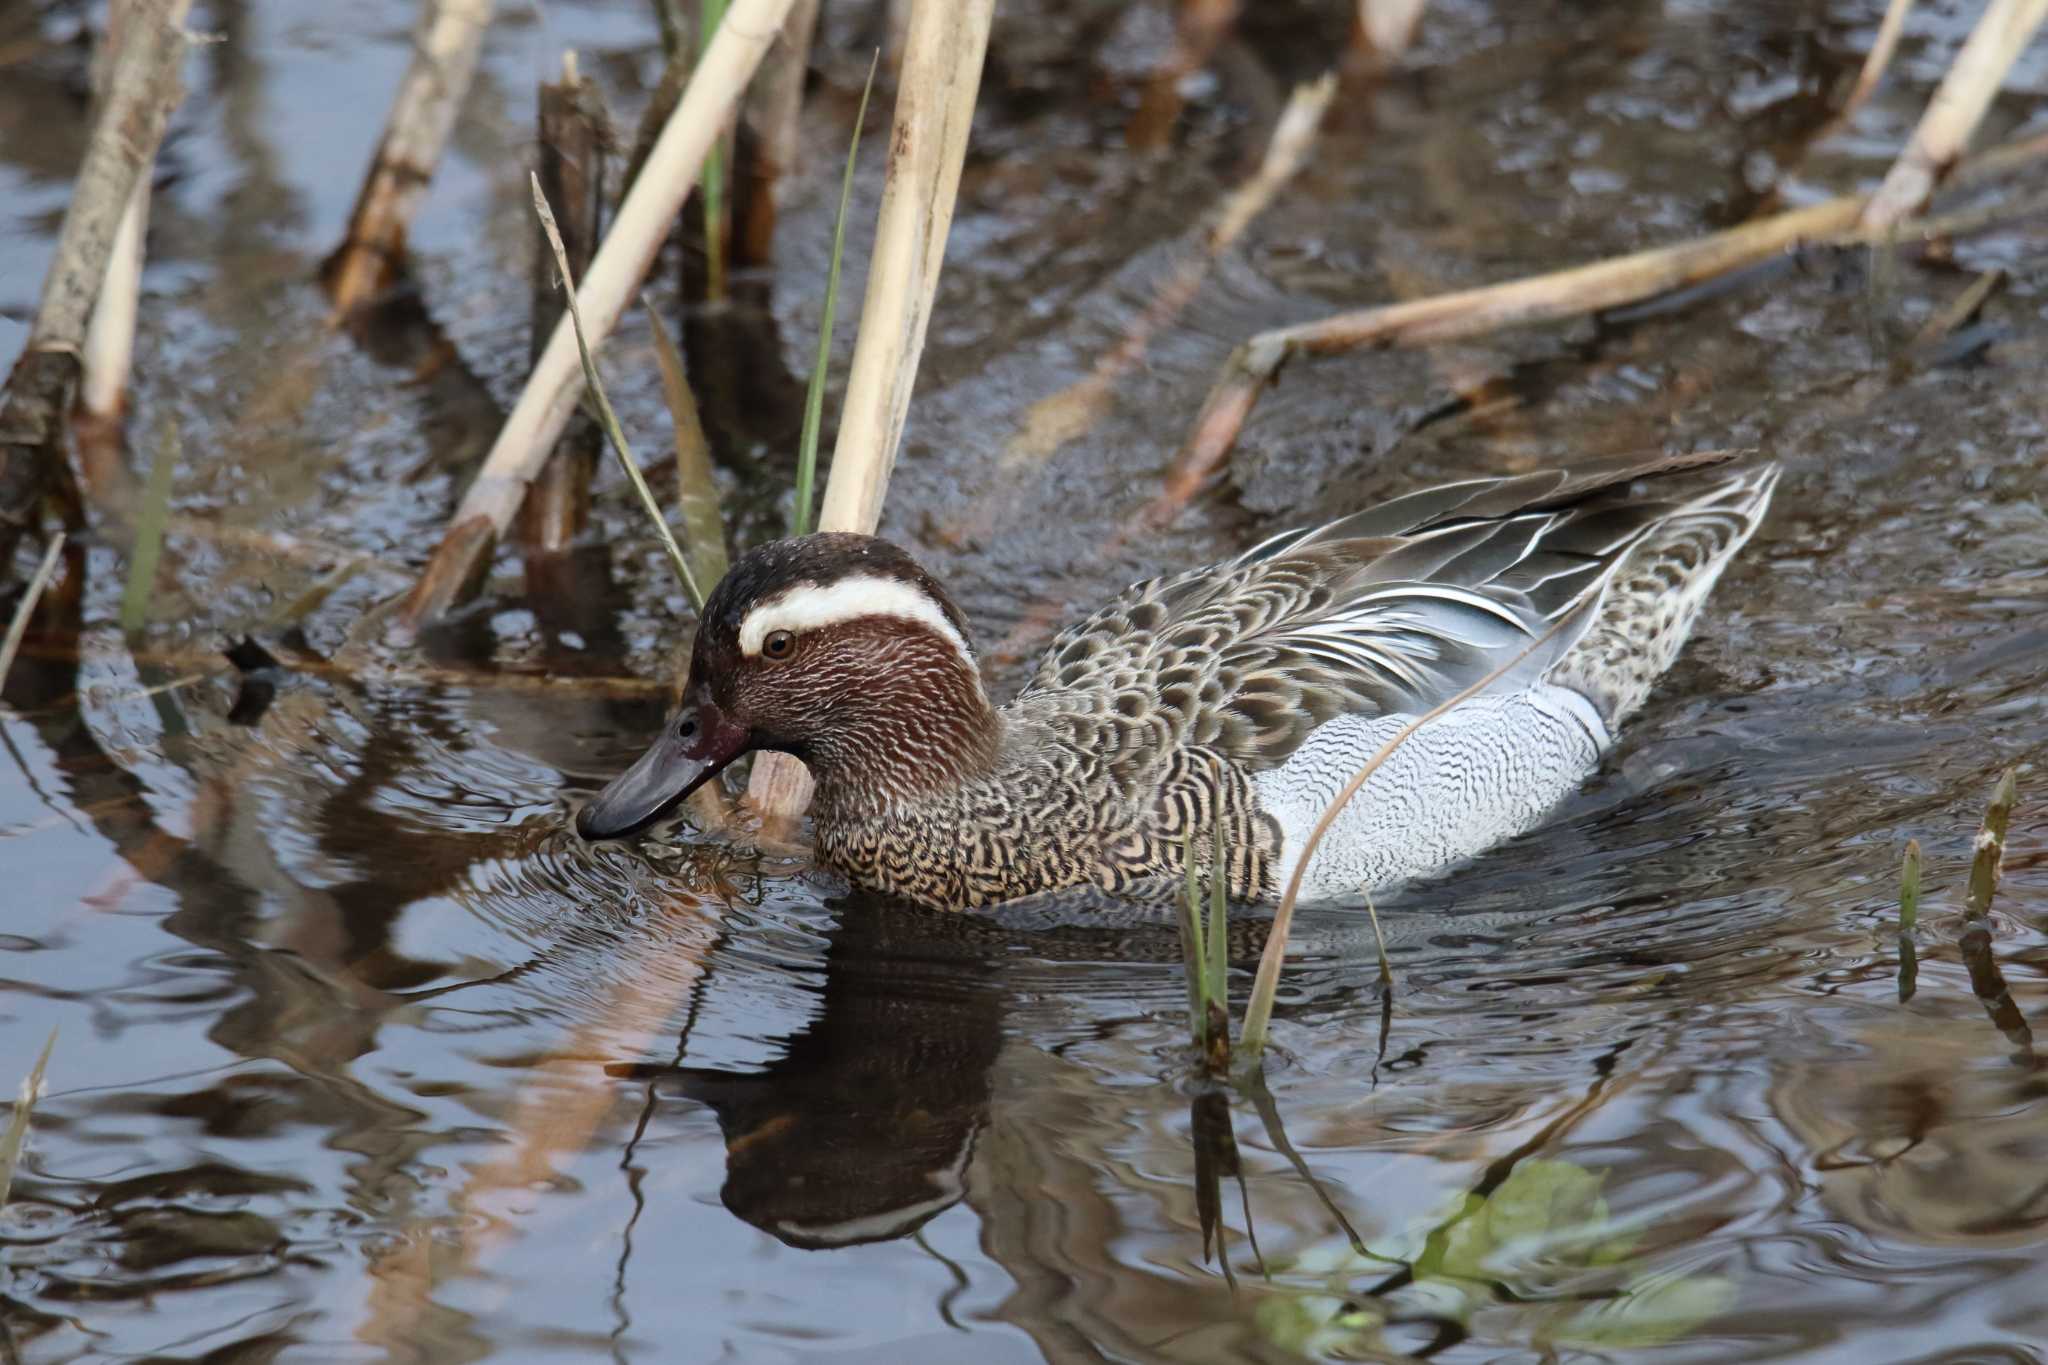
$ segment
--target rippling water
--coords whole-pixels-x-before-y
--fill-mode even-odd
[[[314,283],[405,52],[410,5],[219,4],[159,178],[136,407],[184,423],[174,525],[147,632],[131,645],[114,626],[126,560],[100,516],[7,687],[0,801],[0,1084],[58,1033],[32,1142],[0,1224],[0,1322],[20,1359],[1296,1360],[2039,1360],[2048,1334],[2048,1081],[2031,1034],[2048,1012],[2048,515],[2041,509],[2048,242],[2040,217],[1958,242],[1951,261],[1872,275],[1861,255],[1800,252],[1762,282],[1661,314],[1294,365],[1259,408],[1228,473],[1169,533],[1123,538],[1228,347],[1258,327],[1558,266],[1693,234],[1755,210],[1780,171],[1787,203],[1873,181],[1967,30],[1968,7],[1919,6],[1889,88],[1835,141],[1800,152],[1873,36],[1880,3],[1526,6],[1438,0],[1408,75],[1345,90],[1315,155],[1076,439],[1020,456],[1031,406],[1084,379],[1189,257],[1199,216],[1254,165],[1283,94],[1343,40],[1343,5],[1257,5],[1197,82],[1166,157],[1128,155],[1122,134],[1170,30],[1163,5],[1013,5],[999,22],[960,222],[886,527],[957,588],[1007,688],[1050,625],[1135,578],[1421,482],[1648,445],[1758,444],[1788,468],[1773,517],[1721,586],[1698,639],[1590,785],[1541,830],[1381,907],[1394,976],[1387,995],[1359,909],[1332,906],[1300,924],[1263,1090],[1191,1082],[1177,946],[1167,929],[1074,908],[1056,928],[850,902],[792,853],[715,844],[586,848],[564,818],[659,723],[662,674],[684,606],[617,486],[603,485],[594,544],[556,572],[573,587],[530,608],[509,550],[481,610],[418,652],[318,666],[423,555],[525,361],[527,91],[570,44],[629,112],[658,72],[644,6],[588,3],[506,12],[414,238],[421,294],[454,364],[328,332]],[[842,148],[871,19],[835,4],[773,280],[686,325],[742,540],[779,525]],[[72,6],[19,7],[0,104],[0,344],[18,347],[78,149],[33,131],[71,126],[82,66]],[[1997,774],[2018,764],[2021,795],[1989,934],[1965,935],[1958,910],[1974,831]],[[1916,327],[1989,268],[2011,275],[1967,356],[1929,367],[1903,349]],[[1915,991],[1901,1002],[1896,869],[1908,837],[1928,851]],[[660,444],[654,371],[637,321],[610,352],[627,423]],[[260,716],[214,650],[249,630],[288,664]],[[2036,45],[1986,132],[2041,126],[2048,50]],[[289,632],[275,620],[348,551],[370,560]],[[850,253],[864,253],[880,160],[864,162]]]

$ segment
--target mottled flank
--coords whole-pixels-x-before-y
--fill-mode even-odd
[[[1397,747],[1336,823],[1305,879],[1312,894],[1343,894],[1430,873],[1532,825],[1592,770],[1612,731],[1677,655],[1714,581],[1763,516],[1777,470],[1757,468],[1689,489],[1671,476],[1723,458],[1680,455],[1453,484],[1421,491],[1318,528],[1283,533],[1224,563],[1139,584],[1056,639],[1021,695],[997,711],[955,639],[899,611],[838,619],[781,663],[741,656],[732,633],[753,602],[792,583],[827,584],[848,573],[881,573],[930,593],[946,624],[960,619],[941,588],[892,546],[842,535],[782,543],[743,558],[715,595],[690,682],[707,706],[750,727],[754,745],[798,753],[819,779],[815,820],[823,857],[859,885],[931,906],[962,909],[1071,886],[1119,891],[1179,874],[1189,834],[1200,861],[1224,821],[1231,892],[1242,899],[1275,896],[1314,824],[1339,788],[1412,720],[1484,681],[1477,693]]]

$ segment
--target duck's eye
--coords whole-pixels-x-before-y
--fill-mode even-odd
[[[785,659],[794,653],[796,642],[794,634],[786,629],[769,633],[763,640],[761,649],[763,656],[772,659]]]

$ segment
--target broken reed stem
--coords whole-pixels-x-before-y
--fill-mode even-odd
[[[474,72],[485,29],[492,16],[493,0],[425,0],[409,66],[403,77],[342,242],[323,267],[323,278],[333,305],[332,321],[339,323],[389,285],[397,274],[411,217],[431,180]]]
[[[601,97],[594,83],[580,76],[574,51],[563,53],[561,80],[541,83],[537,96],[538,177],[549,204],[561,206],[558,223],[572,268],[580,274],[586,272],[600,236],[609,132]],[[592,444],[603,439],[587,420],[571,423],[550,453],[538,478],[529,487],[520,518],[520,538],[527,551],[554,555],[568,548],[587,521],[591,482],[599,453]],[[536,221],[530,298],[529,365],[538,359],[565,306],[543,230]]]
[[[183,27],[191,0],[133,0],[124,20],[127,29],[107,79],[108,98],[97,114],[24,351],[0,394],[0,566],[9,565],[47,487],[70,477],[64,445],[79,375],[79,355],[127,205],[156,154],[170,114],[183,98],[182,70],[190,39]]]
[[[586,338],[576,298],[576,286],[561,236],[537,175],[529,175],[534,204],[560,272],[587,388],[597,410],[598,420],[629,481],[657,531],[660,541],[697,611],[702,612],[705,595],[641,473],[605,391]]]
[[[1914,132],[1880,186],[1861,212],[1861,227],[1877,236],[1921,209],[1939,181],[1961,159],[1977,127],[2012,66],[2048,14],[2048,0],[1991,0],[1939,85]]]
[[[862,314],[819,524],[821,530],[874,532],[902,433],[951,224],[994,7],[994,0],[918,0],[911,10],[892,128],[889,157]],[[766,820],[783,823],[800,815],[809,800],[810,780],[798,759],[766,751],[755,758],[747,797]]]
[[[1814,140],[1820,141],[1846,126],[1876,90],[1895,55],[1907,14],[1915,0],[1890,0],[1871,48],[1852,88],[1826,127]]]
[[[1352,36],[1353,60],[1372,68],[1385,67],[1399,60],[1412,44],[1426,6],[1426,0],[1356,0],[1357,7]]]
[[[697,178],[706,152],[779,29],[793,0],[732,0],[726,16],[625,198],[577,293],[582,323],[593,343],[601,345],[638,289]],[[509,522],[581,396],[583,381],[575,330],[559,322],[478,474],[465,493],[440,544],[405,605],[403,622],[413,628],[447,610]]]
[[[1276,912],[1249,998],[1239,1043],[1242,1053],[1256,1065],[1265,1048],[1292,919],[1305,875],[1318,847],[1341,812],[1387,758],[1419,730],[1502,679],[1567,630],[1582,623],[1586,610],[1606,587],[1606,577],[1583,594],[1580,603],[1561,615],[1550,627],[1486,675],[1398,730],[1351,778],[1323,812],[1305,840]]]
[[[1369,347],[1420,346],[1484,335],[1509,328],[1568,319],[1632,303],[1712,279],[1792,247],[1816,243],[1904,242],[1951,225],[1934,219],[1876,229],[1861,221],[1867,197],[1848,195],[1790,211],[1686,242],[1494,285],[1344,312],[1313,322],[1258,333],[1239,345],[1225,362],[1166,476],[1166,486],[1155,504],[1154,523],[1183,506],[1227,456],[1262,393],[1272,385],[1285,362],[1296,355],[1336,354]],[[2048,134],[2002,146],[1957,166],[1955,182],[1979,182],[2048,155]]]
[[[137,178],[116,229],[112,252],[98,298],[94,302],[81,358],[80,411],[85,416],[108,425],[118,422],[124,408],[135,334],[151,182],[147,166]],[[95,73],[96,103],[103,108],[110,96],[109,83],[134,0],[116,0],[109,8],[107,31]]]
[[[839,291],[846,224],[862,129],[880,57],[879,48],[873,56],[856,114],[842,180],[841,193],[836,211],[826,289],[822,307],[817,352],[807,388],[797,461],[791,536],[804,536],[811,530],[813,491],[817,453],[822,423],[822,412]]]
[[[38,601],[52,579],[67,535],[61,530],[53,535],[17,606],[4,637],[0,642],[0,692],[4,687]]]
[[[738,266],[763,266],[770,261],[784,183],[799,161],[804,84],[820,8],[820,0],[796,0],[785,20],[780,40],[768,51],[740,109],[740,130],[733,159],[731,257]]]
[[[1977,921],[1987,917],[2000,879],[2004,849],[2011,813],[2016,797],[2016,769],[2008,769],[1996,786],[1974,845],[1974,856],[1968,884],[1965,909],[1966,920]]]
[[[10,1195],[12,1182],[26,1143],[32,1112],[43,1091],[46,1069],[57,1039],[57,1031],[54,1027],[29,1074],[22,1082],[17,1101],[6,1129],[0,1136],[0,1209],[4,1207]]]
[[[678,346],[654,308],[644,307],[653,341],[665,402],[671,417],[678,486],[678,514],[684,526],[689,561],[698,583],[715,586],[725,575],[728,565],[719,493],[708,442]]]

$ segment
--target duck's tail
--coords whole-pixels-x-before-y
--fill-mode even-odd
[[[1548,681],[1577,690],[1593,701],[1611,730],[1641,705],[1658,677],[1668,669],[1687,640],[1701,608],[1728,563],[1755,532],[1767,510],[1781,470],[1773,463],[1731,477],[1673,509],[1633,547],[1613,578],[1591,627],[1569,654],[1551,670]]]

